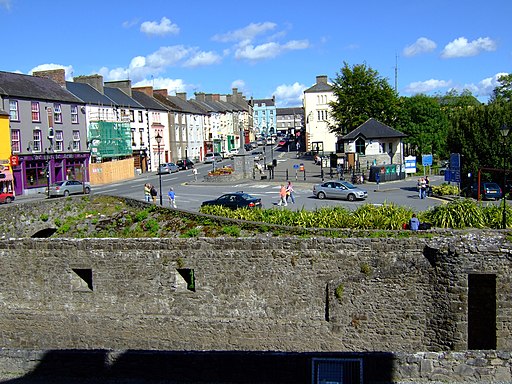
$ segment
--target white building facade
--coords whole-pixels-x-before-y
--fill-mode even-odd
[[[335,124],[331,116],[329,103],[335,100],[332,87],[327,80],[327,76],[322,75],[316,77],[316,84],[305,90],[303,99],[306,130],[306,136],[305,141],[306,147],[306,151],[325,152],[336,152],[336,145],[338,138],[336,134],[329,131],[329,127]]]

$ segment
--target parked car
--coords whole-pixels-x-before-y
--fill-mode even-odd
[[[179,166],[174,163],[170,162],[170,163],[161,164],[160,167],[159,173],[162,174],[174,173],[179,171]]]
[[[0,203],[10,203],[15,200],[15,197],[13,193],[9,192],[0,192]]]
[[[176,163],[180,170],[185,170],[189,169],[194,168],[194,164],[191,160],[187,158],[186,160],[178,160]]]
[[[497,183],[493,182],[482,182],[480,188],[480,195],[481,199],[488,200],[499,200],[502,196],[502,192],[501,188]],[[475,183],[472,187],[472,195],[474,198],[478,198],[478,184]]]
[[[262,208],[261,199],[248,194],[243,192],[234,192],[225,194],[213,200],[204,201],[201,206],[223,206],[231,209],[244,208]]]
[[[232,148],[229,152],[229,157],[232,158],[239,153],[239,149],[237,148]]]
[[[205,164],[210,163],[216,162],[220,162],[222,161],[222,157],[220,153],[216,152],[209,152],[205,154],[204,161]]]
[[[366,199],[368,195],[367,191],[359,188],[348,182],[344,181],[329,181],[322,184],[317,184],[313,186],[313,195],[319,199],[329,198],[338,199],[345,199],[349,201],[354,201],[360,199]]]
[[[66,181],[61,181],[51,184],[49,190],[49,194],[46,188],[45,193],[50,197],[68,196],[72,194],[89,194],[91,190],[90,185],[87,183],[83,184],[81,181],[75,180],[64,180]]]

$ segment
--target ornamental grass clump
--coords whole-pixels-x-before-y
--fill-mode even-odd
[[[419,218],[421,222],[426,221],[432,224],[434,227],[460,229],[471,227],[472,228],[482,228],[486,227],[486,216],[481,206],[471,199],[458,199],[445,205],[437,206],[422,213]]]

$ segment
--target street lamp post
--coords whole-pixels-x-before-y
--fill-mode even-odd
[[[162,194],[162,182],[160,168],[161,162],[160,164],[161,159],[160,152],[160,147],[162,139],[162,137],[159,132],[158,132],[155,138],[157,142],[158,158],[158,166],[159,186],[159,198],[161,207],[163,205]]]
[[[50,198],[50,167],[51,155],[47,152],[49,151],[45,150],[45,154],[44,156],[46,167],[47,188],[47,198]]]
[[[507,125],[503,125],[500,131],[504,140],[503,163],[503,197],[502,195],[503,201],[503,205],[502,224],[502,228],[505,229],[507,228],[506,207],[506,163],[507,153],[505,149],[506,149],[507,138],[509,131],[509,129]]]

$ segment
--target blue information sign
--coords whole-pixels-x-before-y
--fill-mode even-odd
[[[425,166],[432,166],[433,162],[433,158],[432,154],[424,154],[426,155],[422,155],[422,165]]]

